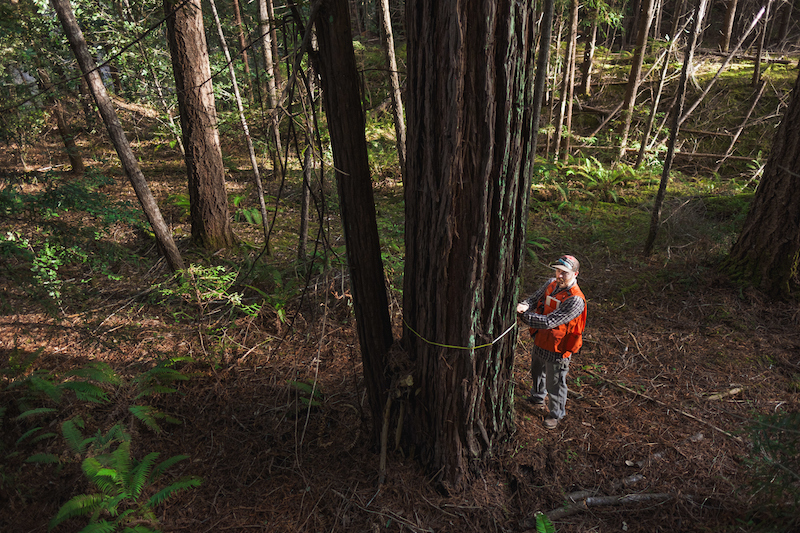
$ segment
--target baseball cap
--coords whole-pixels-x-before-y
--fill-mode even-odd
[[[566,272],[578,272],[580,267],[579,262],[574,256],[570,255],[563,255],[557,259],[554,263],[550,265],[552,268],[559,269]]]

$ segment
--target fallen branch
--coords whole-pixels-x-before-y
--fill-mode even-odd
[[[717,431],[739,442],[743,442],[741,438],[732,434],[729,432],[714,425],[707,421],[689,413],[679,409],[677,409],[663,402],[645,394],[633,390],[621,384],[597,374],[588,369],[584,369],[585,372],[620,389],[658,404],[661,405],[678,413],[708,426]]]
[[[590,507],[617,505],[621,505],[630,503],[651,502],[653,501],[660,502],[668,501],[676,496],[668,493],[657,493],[653,494],[639,493],[634,494],[605,496],[590,496],[574,503],[563,506],[546,513],[546,515],[551,521],[561,519],[573,514],[586,510]]]

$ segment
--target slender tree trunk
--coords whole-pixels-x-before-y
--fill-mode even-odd
[[[679,121],[683,108],[689,69],[692,63],[697,41],[700,34],[708,0],[699,0],[694,13],[694,23],[689,42],[687,44],[686,53],[677,90],[676,103],[673,113],[673,118],[670,139],[668,144],[659,188],[655,197],[648,236],[644,246],[644,255],[649,256],[652,252],[661,222],[661,212],[671,169],[679,127]]]
[[[729,47],[733,31],[738,0],[727,0],[727,8],[722,28],[722,33],[719,44],[719,49],[723,52],[727,52]]]
[[[534,149],[530,157],[535,157],[538,144],[538,131],[544,97],[547,91],[547,87],[550,47],[550,43],[552,36],[552,25],[554,13],[555,0],[543,0],[543,8],[542,19],[540,24],[541,32],[539,38],[539,52],[536,61],[536,71],[534,83],[532,108],[533,112],[531,123]]]
[[[383,45],[387,62],[392,90],[392,99],[398,156],[401,172],[401,176],[405,177],[406,145],[406,132],[402,96],[399,77],[395,55],[393,34],[389,6],[389,0],[377,0],[379,3],[384,38]]]
[[[274,62],[272,42],[273,40],[272,26],[268,6],[271,2],[268,0],[259,0],[259,20],[262,43],[262,51],[264,56],[267,92],[270,110],[269,117],[276,154],[272,164],[274,169],[277,173],[281,166],[281,159],[283,150],[280,133],[279,116],[274,110],[278,105],[278,97],[276,79],[276,70]]]
[[[91,131],[95,128],[95,119],[98,113],[92,102],[93,98],[85,77],[81,75],[79,85],[79,92],[81,104],[84,115],[86,132]]]
[[[244,31],[244,26],[242,20],[239,0],[232,0],[233,2],[234,18],[236,27],[240,54],[243,65],[247,89],[247,99],[252,102],[253,100],[253,86],[249,63],[247,47]]]
[[[273,65],[274,65],[273,71],[276,87],[280,90],[282,83],[282,75],[279,67],[281,56],[279,50],[274,4],[274,0],[266,0],[266,4],[270,31],[270,41],[272,48]]]
[[[55,94],[54,89],[48,74],[44,68],[39,68],[38,71],[42,90],[47,93],[51,111],[56,119],[57,127],[60,136],[64,145],[71,167],[72,174],[76,176],[84,175],[85,169],[80,150],[75,143],[75,136],[64,115],[64,111],[60,101]]]
[[[268,236],[268,229],[267,225],[268,215],[265,204],[263,188],[254,147],[245,115],[236,75],[214,0],[208,0],[211,8],[216,25],[222,49],[227,62],[235,99],[244,136],[246,143],[251,164],[253,171],[253,178],[258,197],[264,235],[266,244]]]
[[[305,149],[303,165],[303,178],[301,200],[301,211],[299,235],[298,250],[298,260],[303,261],[307,258],[307,247],[310,209],[312,173],[312,148],[309,144]]]
[[[570,145],[575,78],[577,51],[578,20],[579,0],[572,0],[570,18],[571,20],[570,27],[568,59],[568,69],[565,80],[566,98],[566,103],[565,126],[566,134],[564,139],[563,156],[563,160],[567,161],[570,150]]]
[[[408,415],[403,425],[406,442],[414,445],[415,453],[447,490],[462,490],[497,447],[513,430],[513,369],[517,284],[522,264],[527,210],[528,176],[534,148],[533,116],[527,105],[532,75],[533,1],[491,0],[464,3],[418,0],[407,3],[408,107],[409,145],[405,188],[406,230],[406,259],[403,296],[404,340],[414,385],[403,397]],[[550,45],[542,38],[542,49]]]
[[[235,242],[235,237],[231,229],[220,140],[217,125],[217,117],[211,79],[211,73],[202,17],[200,0],[189,0],[181,6],[180,0],[164,0],[168,40],[171,54],[180,114],[187,170],[192,232],[192,239],[206,248],[213,249],[231,247]]]
[[[638,33],[636,49],[633,59],[625,95],[622,111],[622,125],[620,133],[620,145],[617,157],[617,161],[621,160],[624,156],[626,151],[628,137],[631,125],[637,95],[641,80],[640,78],[644,59],[649,31],[653,16],[653,10],[654,0],[643,0],[641,7],[641,15]]]
[[[566,85],[565,80],[568,62],[565,54],[565,59],[561,65],[561,80],[558,103],[555,102],[555,88],[557,84],[559,65],[556,63],[553,79],[553,91],[551,94],[551,117],[553,117],[554,129],[552,158],[557,159],[561,144],[561,137],[563,129],[564,118],[566,103]],[[563,17],[559,15],[559,20],[556,43],[556,49],[560,51],[563,32]],[[548,148],[548,154],[550,154],[549,146]],[[569,48],[568,44],[565,48]]]
[[[347,0],[323,0],[316,21],[323,100],[328,121],[338,188],[342,222],[346,241],[348,265],[356,319],[356,323],[373,426],[373,439],[377,442],[389,384],[386,372],[388,350],[393,341],[377,225],[377,221],[365,137],[365,121],[358,90],[358,76],[354,53]]]
[[[589,33],[589,37],[586,41],[582,66],[582,77],[580,90],[580,94],[588,97],[591,93],[591,76],[595,51],[599,17],[600,15],[600,3],[598,2],[594,15]]]
[[[769,157],[739,238],[732,248],[725,267],[732,277],[764,290],[774,299],[785,299],[798,296],[797,291],[800,287],[800,190],[798,183],[800,164],[800,77],[797,78],[783,119],[774,139]]]
[[[85,77],[102,116],[124,169],[142,206],[146,216],[153,229],[159,246],[163,252],[170,268],[174,271],[183,270],[184,264],[156,202],[139,167],[135,156],[126,137],[87,45],[68,0],[52,0],[52,3],[82,72]]]
[[[772,3],[772,0],[768,0],[766,8],[766,12],[759,37],[759,43],[755,61],[751,85],[756,88],[761,82],[761,61],[763,54],[768,27],[770,20],[770,11]]]
[[[787,45],[786,41],[791,23],[791,19],[793,11],[793,0],[786,0],[783,12],[780,18],[780,22],[777,39],[779,48],[781,51],[785,50]]]

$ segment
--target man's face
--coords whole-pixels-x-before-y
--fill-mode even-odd
[[[569,272],[559,269],[554,269],[555,276],[557,285],[559,289],[565,288],[571,284],[573,280],[577,277],[577,273]]]

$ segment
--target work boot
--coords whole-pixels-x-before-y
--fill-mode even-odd
[[[554,415],[550,414],[548,414],[545,418],[543,422],[544,427],[548,429],[552,429],[556,428],[559,422],[559,421]]]

